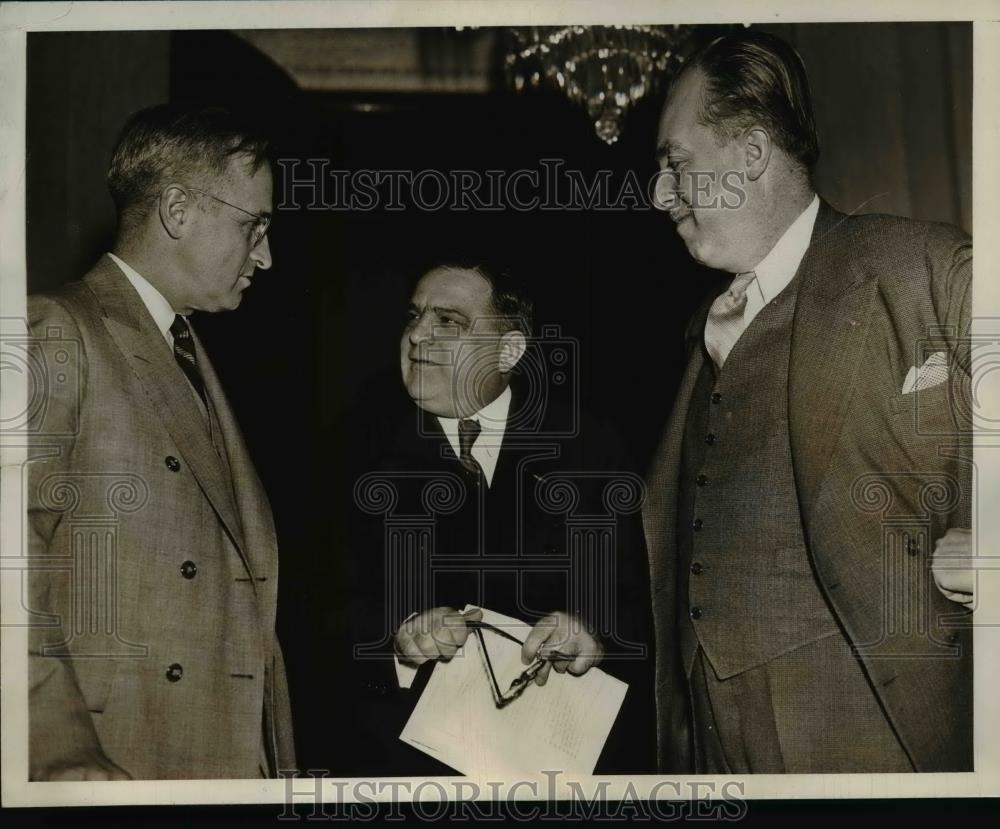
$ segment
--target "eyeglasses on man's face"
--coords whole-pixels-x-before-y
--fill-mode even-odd
[[[266,234],[270,224],[271,216],[252,212],[225,200],[207,191],[197,188],[187,187],[188,190],[202,194],[214,200],[237,210],[255,219],[255,221],[251,229],[249,240],[251,248],[255,248],[260,242]]]

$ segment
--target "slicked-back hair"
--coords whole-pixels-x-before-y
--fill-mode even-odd
[[[766,33],[751,30],[717,38],[691,57],[683,70],[700,69],[706,78],[700,121],[711,128],[721,140],[730,140],[749,127],[758,124],[766,129],[778,146],[807,171],[811,171],[820,153],[805,67],[797,51],[782,39]]]
[[[502,332],[519,331],[529,338],[532,334],[534,321],[534,304],[524,282],[506,269],[498,265],[480,260],[461,260],[443,262],[425,270],[424,274],[440,270],[450,270],[474,273],[484,279],[491,287],[490,310],[498,319],[498,326]]]
[[[107,177],[108,186],[118,212],[120,231],[125,230],[152,207],[164,187],[173,182],[193,187],[203,187],[227,172],[231,160],[237,158],[244,162],[247,175],[254,175],[268,159],[268,141],[227,109],[207,106],[191,107],[176,105],[161,105],[135,112],[124,126],[112,155]]]

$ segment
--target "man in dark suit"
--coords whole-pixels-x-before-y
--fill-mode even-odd
[[[294,766],[290,709],[281,649],[275,635],[278,553],[270,507],[218,378],[187,317],[195,310],[211,313],[237,308],[257,268],[271,267],[267,230],[272,207],[272,177],[264,140],[223,110],[158,107],[136,113],[125,126],[107,175],[120,220],[114,248],[82,279],[52,294],[28,298],[39,385],[30,391],[36,405],[28,480],[30,576],[29,753],[31,780],[188,779],[269,777]]]
[[[436,659],[450,659],[470,635],[466,622],[480,619],[483,607],[534,625],[521,650],[525,665],[538,656],[550,658],[535,680],[543,687],[551,669],[579,676],[597,664],[629,683],[626,701],[597,769],[609,771],[652,771],[652,679],[648,650],[651,633],[647,572],[639,511],[643,486],[625,458],[621,444],[606,427],[551,398],[553,363],[546,367],[545,342],[531,340],[532,304],[513,279],[481,264],[434,267],[416,283],[400,345],[401,378],[414,407],[373,427],[353,493],[357,516],[368,514],[366,531],[352,534],[353,664],[361,694],[356,712],[362,723],[349,774],[454,774],[453,770],[399,741],[399,735]],[[573,371],[576,367],[556,356],[556,370]],[[545,689],[527,689],[522,705]],[[484,673],[482,693],[490,693]]]
[[[818,151],[804,66],[794,50],[776,37],[750,32],[715,40],[688,63],[671,88],[660,122],[658,151],[670,215],[694,259],[723,276],[687,331],[687,366],[669,422],[651,467],[644,521],[649,549],[656,633],[659,769],[719,773],[953,771],[972,769],[972,641],[967,612],[936,588],[929,568],[937,546],[953,554],[967,546],[971,521],[971,464],[968,417],[959,404],[968,383],[968,354],[960,339],[968,331],[971,275],[971,242],[955,228],[886,216],[848,216],[836,211],[814,193],[809,176]]]

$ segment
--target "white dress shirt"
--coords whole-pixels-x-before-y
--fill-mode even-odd
[[[511,400],[511,392],[509,386],[496,399],[468,418],[476,421],[480,424],[481,430],[471,449],[471,455],[479,464],[482,469],[488,486],[491,485],[505,431]],[[460,457],[460,448],[458,424],[459,418],[446,418],[438,416],[438,420],[456,455]]]
[[[107,254],[122,271],[136,291],[172,350],[173,350],[173,337],[170,331],[170,327],[174,321],[176,314],[170,304],[157,289],[133,268],[113,253]]]
[[[747,287],[747,302],[744,312],[744,330],[764,307],[776,297],[792,280],[809,246],[819,206],[818,196],[814,195],[812,201],[787,229],[771,250],[753,270],[757,276]]]
[[[174,347],[174,339],[170,329],[176,317],[176,313],[170,304],[156,288],[133,268],[113,253],[107,253],[113,262],[118,266],[135,289],[172,351]],[[208,412],[204,401],[191,384],[192,393],[203,415],[208,419]],[[190,322],[185,318],[190,327]]]

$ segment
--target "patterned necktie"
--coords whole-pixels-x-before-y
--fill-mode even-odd
[[[476,459],[472,457],[471,449],[481,430],[481,426],[478,421],[470,419],[460,419],[458,424],[460,453],[459,458],[460,462],[465,469],[477,477],[482,474],[482,468]]]
[[[174,355],[180,367],[207,407],[207,402],[203,379],[198,368],[195,344],[189,328],[183,317],[177,314],[170,328],[174,343]]]
[[[705,345],[716,366],[721,369],[729,353],[745,329],[743,319],[747,301],[746,289],[756,277],[754,270],[736,276],[727,291],[715,299],[710,308],[705,327]]]

